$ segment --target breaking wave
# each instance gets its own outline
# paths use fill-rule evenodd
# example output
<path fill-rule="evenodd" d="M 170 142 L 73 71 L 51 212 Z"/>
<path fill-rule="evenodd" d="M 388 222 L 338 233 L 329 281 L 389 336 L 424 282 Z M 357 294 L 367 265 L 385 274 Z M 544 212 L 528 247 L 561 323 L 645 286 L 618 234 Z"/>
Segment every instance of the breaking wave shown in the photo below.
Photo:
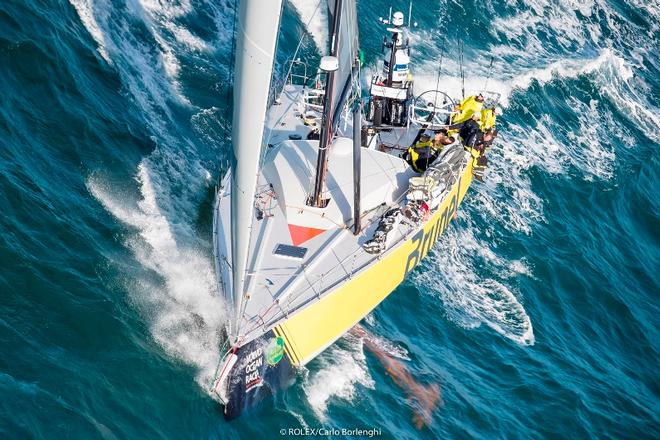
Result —
<path fill-rule="evenodd" d="M 97 20 L 96 15 L 99 13 L 95 11 L 93 0 L 71 0 L 71 4 L 76 10 L 84 26 L 95 41 L 97 45 L 97 50 L 104 60 L 110 64 L 112 64 L 111 59 L 106 50 L 106 45 L 105 36 Z M 103 15 L 104 22 L 108 17 L 103 14 Z"/>
<path fill-rule="evenodd" d="M 295 7 L 300 17 L 302 23 L 307 24 L 306 29 L 311 35 L 316 45 L 318 50 L 322 54 L 326 53 L 328 45 L 327 26 L 327 12 L 325 0 L 312 1 L 308 0 L 291 0 L 291 4 Z"/>
<path fill-rule="evenodd" d="M 619 86 L 633 77 L 631 66 L 611 49 L 603 49 L 597 57 L 585 59 L 564 59 L 547 62 L 544 67 L 529 68 L 525 66 L 517 66 L 497 60 L 493 64 L 492 71 L 489 76 L 488 66 L 484 64 L 483 60 L 465 64 L 465 74 L 466 96 L 486 89 L 501 94 L 500 104 L 505 107 L 509 106 L 512 94 L 518 91 L 526 91 L 534 82 L 543 85 L 555 80 L 562 80 L 573 79 L 583 75 L 595 74 L 599 84 Z M 460 78 L 460 67 L 458 63 L 452 60 L 444 60 L 442 71 L 439 82 L 441 90 L 448 92 L 453 97 L 461 97 L 462 82 Z M 438 80 L 437 75 L 438 66 L 427 62 L 417 66 L 416 70 L 415 81 L 417 92 L 434 89 Z"/>

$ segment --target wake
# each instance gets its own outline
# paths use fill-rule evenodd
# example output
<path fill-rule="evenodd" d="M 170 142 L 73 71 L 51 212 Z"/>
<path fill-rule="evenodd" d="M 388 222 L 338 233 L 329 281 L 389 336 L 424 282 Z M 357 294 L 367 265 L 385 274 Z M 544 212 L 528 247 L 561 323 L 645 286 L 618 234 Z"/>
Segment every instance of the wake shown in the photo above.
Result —
<path fill-rule="evenodd" d="M 134 279 L 123 279 L 131 298 L 148 322 L 150 331 L 154 339 L 169 354 L 198 369 L 197 381 L 202 388 L 207 389 L 219 359 L 219 349 L 221 342 L 221 333 L 225 320 L 224 306 L 217 292 L 212 263 L 204 253 L 192 247 L 180 244 L 174 236 L 170 222 L 161 212 L 156 199 L 156 192 L 147 166 L 144 161 L 138 167 L 136 178 L 140 187 L 141 199 L 134 203 L 127 202 L 123 196 L 114 192 L 112 188 L 98 178 L 90 177 L 87 181 L 88 190 L 104 207 L 113 216 L 133 231 L 124 240 L 125 246 L 132 251 L 134 257 L 144 270 Z"/>
<path fill-rule="evenodd" d="M 128 98 L 133 101 L 158 147 L 139 164 L 135 176 L 140 194 L 139 200 L 132 200 L 96 174 L 87 179 L 88 190 L 114 218 L 128 227 L 130 233 L 123 238 L 123 245 L 130 250 L 138 266 L 137 276 L 126 276 L 121 280 L 135 306 L 147 323 L 152 337 L 167 354 L 194 367 L 198 384 L 207 390 L 219 358 L 219 349 L 225 321 L 225 308 L 216 286 L 213 264 L 187 219 L 195 219 L 211 179 L 200 158 L 199 145 L 208 144 L 220 150 L 222 137 L 212 128 L 220 122 L 221 116 L 216 108 L 201 110 L 191 104 L 180 81 L 183 61 L 194 61 L 194 68 L 215 62 L 212 52 L 229 48 L 227 33 L 223 31 L 229 24 L 218 2 L 204 2 L 195 9 L 189 0 L 169 3 L 156 0 L 138 0 L 124 4 L 103 0 L 69 0 L 96 44 L 98 53 L 118 74 Z M 217 41 L 206 41 L 193 34 L 184 24 L 195 14 L 208 14 L 218 26 Z M 200 138 L 192 141 L 185 121 L 181 122 L 176 115 L 183 109 L 186 113 L 196 111 L 189 124 Z"/>
<path fill-rule="evenodd" d="M 535 341 L 532 323 L 524 308 L 510 289 L 503 283 L 480 273 L 490 272 L 503 274 L 507 279 L 530 273 L 523 261 L 509 261 L 495 254 L 485 241 L 479 241 L 474 237 L 472 227 L 462 230 L 447 230 L 440 242 L 442 250 L 433 252 L 421 263 L 423 268 L 413 274 L 413 280 L 417 286 L 424 286 L 423 291 L 440 299 L 449 318 L 457 324 L 465 328 L 475 328 L 483 324 L 510 340 L 525 346 L 533 345 Z M 442 273 L 442 279 L 437 275 Z"/>
<path fill-rule="evenodd" d="M 302 385 L 309 404 L 320 421 L 327 421 L 326 412 L 331 401 L 341 400 L 349 402 L 353 400 L 357 390 L 358 385 L 370 389 L 375 389 L 375 382 L 370 375 L 366 362 L 366 357 L 362 349 L 362 340 L 349 334 L 326 350 L 313 361 L 316 366 L 313 370 L 307 370 Z"/>

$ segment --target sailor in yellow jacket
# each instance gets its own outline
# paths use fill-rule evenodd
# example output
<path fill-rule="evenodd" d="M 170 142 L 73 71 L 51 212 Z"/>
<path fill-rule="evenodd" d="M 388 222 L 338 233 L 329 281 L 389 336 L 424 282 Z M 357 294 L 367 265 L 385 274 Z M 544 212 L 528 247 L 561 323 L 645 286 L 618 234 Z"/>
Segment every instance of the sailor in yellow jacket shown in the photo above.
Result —
<path fill-rule="evenodd" d="M 455 113 L 448 117 L 447 121 L 447 125 L 459 125 L 473 118 L 474 113 L 478 114 L 482 111 L 483 105 L 485 99 L 483 95 L 481 94 L 469 96 L 461 101 L 454 109 Z M 449 129 L 447 134 L 450 136 L 454 136 L 458 133 L 458 129 Z"/>
<path fill-rule="evenodd" d="M 435 145 L 428 134 L 423 133 L 415 144 L 410 146 L 403 157 L 411 166 L 415 172 L 422 173 L 429 167 L 438 156 L 441 150 L 440 145 Z"/>
<path fill-rule="evenodd" d="M 485 98 L 481 93 L 477 95 L 469 96 L 461 101 L 456 107 L 455 109 L 458 113 L 453 114 L 451 120 L 451 124 L 457 124 L 469 120 L 475 112 L 476 113 L 481 112 Z"/>
<path fill-rule="evenodd" d="M 502 115 L 502 110 L 498 107 L 491 108 L 481 109 L 481 117 L 479 123 L 480 130 L 483 132 L 489 131 L 488 130 L 495 127 L 497 115 L 498 116 Z"/>
<path fill-rule="evenodd" d="M 495 128 L 497 117 L 502 114 L 502 110 L 498 107 L 493 107 L 491 108 L 483 109 L 481 112 L 481 116 L 478 122 L 481 135 L 476 144 L 479 154 L 473 167 L 473 176 L 479 181 L 483 182 L 484 173 L 488 165 L 488 161 L 486 157 L 486 152 L 491 146 L 498 133 L 496 126 Z"/>

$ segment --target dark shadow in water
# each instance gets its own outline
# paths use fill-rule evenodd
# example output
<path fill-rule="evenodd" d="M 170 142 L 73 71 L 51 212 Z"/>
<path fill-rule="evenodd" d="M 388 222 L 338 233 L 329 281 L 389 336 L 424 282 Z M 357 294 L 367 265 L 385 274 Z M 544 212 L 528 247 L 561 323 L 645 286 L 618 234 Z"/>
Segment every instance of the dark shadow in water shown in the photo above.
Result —
<path fill-rule="evenodd" d="M 195 232 L 203 241 L 210 243 L 212 240 L 213 216 L 213 212 L 215 197 L 215 184 L 207 188 L 204 196 L 197 210 L 198 214 L 195 223 Z"/>
<path fill-rule="evenodd" d="M 418 430 L 431 424 L 433 411 L 438 405 L 443 406 L 440 388 L 438 384 L 424 385 L 416 381 L 409 371 L 404 363 L 392 356 L 376 343 L 374 336 L 366 329 L 358 324 L 350 332 L 355 336 L 362 338 L 365 347 L 381 362 L 387 373 L 400 388 L 406 392 L 408 403 L 414 407 L 414 412 L 412 420 Z"/>

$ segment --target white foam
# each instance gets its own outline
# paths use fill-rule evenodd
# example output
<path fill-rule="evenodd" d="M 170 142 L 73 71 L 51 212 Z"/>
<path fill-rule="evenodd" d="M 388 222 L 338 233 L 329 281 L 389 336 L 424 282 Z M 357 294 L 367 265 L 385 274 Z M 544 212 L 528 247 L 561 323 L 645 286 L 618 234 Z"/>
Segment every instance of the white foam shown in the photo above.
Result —
<path fill-rule="evenodd" d="M 123 84 L 144 114 L 148 124 L 161 137 L 168 138 L 171 111 L 168 104 L 168 96 L 182 104 L 187 106 L 190 102 L 182 94 L 177 79 L 180 70 L 180 66 L 172 48 L 160 34 L 158 22 L 153 20 L 150 10 L 145 8 L 139 3 L 128 2 L 124 7 L 102 0 L 94 2 L 90 0 L 71 0 L 85 27 L 95 40 L 102 56 L 117 69 Z M 157 43 L 157 47 L 145 44 L 140 38 L 140 34 L 135 32 L 135 17 L 144 21 Z M 155 14 L 167 23 L 167 19 Z"/>
<path fill-rule="evenodd" d="M 473 328 L 485 324 L 505 337 L 523 345 L 534 345 L 533 328 L 529 317 L 516 297 L 508 287 L 493 278 L 480 276 L 486 267 L 491 272 L 503 272 L 511 269 L 507 261 L 496 256 L 489 247 L 489 239 L 476 239 L 473 228 L 459 230 L 448 230 L 441 240 L 442 251 L 431 255 L 423 262 L 424 270 L 418 271 L 412 276 L 417 285 L 424 286 L 423 291 L 438 297 L 442 302 L 449 317 L 458 324 L 468 328 Z M 513 270 L 527 272 L 523 262 L 517 262 Z"/>
<path fill-rule="evenodd" d="M 166 27 L 174 36 L 177 42 L 187 47 L 192 50 L 199 51 L 206 51 L 210 50 L 210 45 L 199 37 L 194 35 L 186 28 L 182 26 L 178 26 L 171 23 L 167 23 Z"/>
<path fill-rule="evenodd" d="M 613 178 L 616 162 L 616 151 L 619 146 L 632 147 L 634 140 L 626 127 L 616 121 L 599 100 L 592 99 L 588 105 L 571 97 L 568 102 L 575 112 L 577 122 L 569 124 L 556 121 L 545 115 L 534 122 L 532 126 L 520 126 L 514 123 L 510 124 L 507 132 L 504 136 L 506 141 L 501 143 L 503 150 L 493 149 L 493 174 L 508 173 L 506 168 L 512 164 L 501 163 L 501 159 L 511 162 L 521 169 L 534 166 L 553 174 L 563 174 L 572 166 L 576 172 L 587 180 L 599 179 L 606 180 Z M 499 158 L 500 150 L 504 155 Z"/>
<path fill-rule="evenodd" d="M 155 0 L 141 0 L 127 3 L 122 11 L 120 6 L 103 0 L 95 2 L 91 0 L 70 0 L 87 30 L 97 43 L 99 53 L 110 63 L 116 66 L 124 82 L 135 98 L 151 112 L 155 103 L 162 111 L 169 112 L 164 106 L 162 88 L 168 89 L 169 95 L 185 106 L 192 105 L 184 93 L 179 78 L 181 67 L 179 57 L 191 51 L 200 52 L 210 50 L 210 45 L 176 22 L 193 11 L 192 4 L 188 1 L 171 2 Z M 151 47 L 138 40 L 139 36 L 135 32 L 135 23 L 131 18 L 136 18 L 143 21 L 158 47 Z M 165 81 L 157 77 L 165 73 Z M 108 20 L 112 15 L 113 21 Z"/>
<path fill-rule="evenodd" d="M 394 342 L 387 339 L 381 337 L 373 333 L 369 332 L 368 335 L 368 339 L 375 345 L 390 356 L 396 358 L 408 361 L 412 360 L 411 359 L 408 350 L 400 345 Z"/>
<path fill-rule="evenodd" d="M 608 131 L 604 121 L 606 117 L 604 113 L 598 109 L 598 100 L 591 100 L 588 106 L 572 97 L 572 107 L 576 109 L 580 126 L 569 130 L 567 134 L 570 145 L 569 149 L 575 154 L 569 154 L 575 165 L 589 175 L 604 179 L 610 179 L 613 175 L 615 158 L 614 145 L 610 144 L 611 135 Z M 596 125 L 593 121 L 599 121 Z"/>
<path fill-rule="evenodd" d="M 97 20 L 96 13 L 92 0 L 70 0 L 71 4 L 76 10 L 83 24 L 89 33 L 93 38 L 97 44 L 97 50 L 102 57 L 110 64 L 112 64 L 111 59 L 106 49 L 106 45 L 105 36 Z"/>
<path fill-rule="evenodd" d="M 513 88 L 526 89 L 531 85 L 532 80 L 537 80 L 540 84 L 544 84 L 559 76 L 564 79 L 573 78 L 586 74 L 590 74 L 603 69 L 605 67 L 611 67 L 620 78 L 625 81 L 629 79 L 633 76 L 632 68 L 621 57 L 617 55 L 610 49 L 603 49 L 595 59 L 588 60 L 580 59 L 564 59 L 553 62 L 539 69 L 533 69 L 523 74 L 516 77 L 513 82 Z"/>
<path fill-rule="evenodd" d="M 601 93 L 609 98 L 653 141 L 659 142 L 657 109 L 650 105 L 643 89 L 646 85 L 639 81 L 633 82 L 635 69 L 645 70 L 643 58 L 652 56 L 656 49 L 654 43 L 659 26 L 657 18 L 660 14 L 660 6 L 655 2 L 642 2 L 635 0 L 631 3 L 646 14 L 651 25 L 647 35 L 631 32 L 628 19 L 606 2 L 601 0 L 580 1 L 560 0 L 550 3 L 540 0 L 525 0 L 526 8 L 517 15 L 496 18 L 490 28 L 492 34 L 503 33 L 509 40 L 488 49 L 491 54 L 507 57 L 513 61 L 498 73 L 502 77 L 508 77 L 506 70 L 520 72 L 511 79 L 513 89 L 525 90 L 535 79 L 542 85 L 556 78 L 566 79 L 586 75 L 600 87 Z M 595 59 L 557 59 L 557 54 L 552 45 L 545 44 L 539 40 L 538 35 L 549 35 L 555 38 L 563 48 L 562 53 L 585 53 L 595 46 L 601 49 Z M 613 49 L 611 41 L 618 39 L 632 45 L 627 60 Z M 532 69 L 521 73 L 520 66 L 546 64 L 541 68 Z M 602 34 L 603 25 L 610 30 L 611 34 L 606 40 Z"/>
<path fill-rule="evenodd" d="M 335 344 L 325 351 L 314 361 L 319 363 L 315 372 L 309 372 L 303 383 L 303 388 L 310 405 L 319 419 L 325 421 L 327 408 L 330 402 L 335 399 L 345 400 L 350 402 L 354 397 L 358 384 L 371 389 L 375 388 L 375 383 L 369 374 L 366 363 L 366 359 L 360 339 L 354 337 L 349 334 L 342 338 L 342 343 L 350 345 L 348 349 L 343 348 Z"/>
<path fill-rule="evenodd" d="M 139 0 L 139 3 L 143 9 L 149 12 L 153 15 L 158 15 L 163 17 L 164 19 L 171 20 L 182 17 L 193 11 L 192 3 L 188 0 L 178 0 L 174 1 L 166 0 Z"/>
<path fill-rule="evenodd" d="M 522 46 L 531 53 L 541 54 L 546 52 L 545 46 L 537 36 L 542 35 L 550 35 L 566 50 L 570 51 L 575 45 L 583 45 L 587 42 L 596 43 L 601 37 L 601 31 L 597 22 L 587 19 L 601 10 L 609 20 L 609 8 L 606 4 L 589 0 L 580 1 L 566 0 L 557 0 L 553 2 L 549 2 L 542 0 L 526 0 L 524 6 L 517 8 L 520 12 L 515 15 L 506 17 L 501 16 L 492 21 L 492 31 L 497 31 Z M 578 13 L 588 18 L 579 17 Z"/>
<path fill-rule="evenodd" d="M 132 299 L 142 311 L 154 338 L 167 353 L 197 368 L 198 372 L 197 378 L 199 385 L 207 389 L 219 359 L 220 333 L 225 321 L 224 305 L 217 290 L 211 261 L 201 252 L 192 247 L 180 244 L 173 233 L 170 221 L 163 215 L 157 201 L 157 192 L 154 188 L 147 163 L 139 164 L 137 178 L 142 198 L 134 205 L 123 199 L 120 194 L 116 194 L 96 177 L 88 178 L 87 185 L 89 191 L 115 218 L 135 230 L 135 234 L 128 237 L 125 243 L 141 266 L 148 271 L 136 279 L 126 282 Z M 149 271 L 157 276 L 157 281 L 150 276 Z"/>
<path fill-rule="evenodd" d="M 328 43 L 328 29 L 326 3 L 324 0 L 313 1 L 307 0 L 291 0 L 291 3 L 297 11 L 303 24 L 306 25 L 308 31 L 311 35 L 320 53 L 324 55 L 327 51 Z"/>
<path fill-rule="evenodd" d="M 164 31 L 168 30 L 176 36 L 176 29 L 181 28 L 173 23 L 173 20 L 184 16 L 193 10 L 189 1 L 182 1 L 175 3 L 164 2 L 155 0 L 139 0 L 139 3 L 142 8 L 142 13 L 138 15 L 142 19 L 160 48 L 159 55 L 159 59 L 168 78 L 171 89 L 174 97 L 178 99 L 181 104 L 187 105 L 191 105 L 189 101 L 182 91 L 182 87 L 178 79 L 181 68 L 180 62 L 177 56 L 177 49 L 167 36 Z"/>
<path fill-rule="evenodd" d="M 643 10 L 645 16 L 650 17 L 649 23 L 651 24 L 651 28 L 648 34 L 648 36 L 652 41 L 657 39 L 657 34 L 660 28 L 660 5 L 657 1 L 637 0 L 630 0 L 630 2 L 635 8 L 639 10 Z"/>
<path fill-rule="evenodd" d="M 299 424 L 300 427 L 304 429 L 309 429 L 309 426 L 302 415 L 289 409 L 288 408 L 288 412 L 294 416 L 297 420 Z"/>
<path fill-rule="evenodd" d="M 621 57 L 616 54 L 610 49 L 604 49 L 594 59 L 565 59 L 553 61 L 542 67 L 530 69 L 524 68 L 521 72 L 515 73 L 518 69 L 508 64 L 504 66 L 494 62 L 492 75 L 488 77 L 488 66 L 471 63 L 465 66 L 466 76 L 465 80 L 466 96 L 485 89 L 501 94 L 501 105 L 505 107 L 509 106 L 510 96 L 514 90 L 527 90 L 536 80 L 541 86 L 557 78 L 566 79 L 576 78 L 582 75 L 598 73 L 601 77 L 611 79 L 612 74 L 620 81 L 627 81 L 634 76 L 631 66 Z M 447 93 L 456 100 L 460 99 L 463 84 L 460 78 L 460 67 L 453 61 L 446 59 L 443 63 L 443 73 L 440 77 L 439 88 Z M 427 90 L 434 90 L 438 82 L 437 67 L 430 63 L 421 63 L 416 70 L 415 80 L 417 93 Z"/>

